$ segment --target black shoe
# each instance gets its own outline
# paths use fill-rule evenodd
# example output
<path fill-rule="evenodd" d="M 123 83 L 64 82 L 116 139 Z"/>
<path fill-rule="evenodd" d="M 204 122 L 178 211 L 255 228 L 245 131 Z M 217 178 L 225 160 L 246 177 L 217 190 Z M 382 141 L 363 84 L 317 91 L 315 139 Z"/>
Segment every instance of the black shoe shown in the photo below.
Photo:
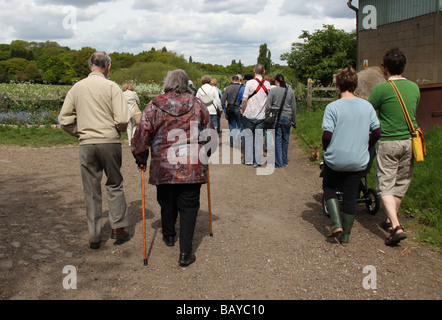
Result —
<path fill-rule="evenodd" d="M 90 246 L 88 246 L 92 249 L 99 249 L 101 244 L 101 242 L 90 242 Z"/>
<path fill-rule="evenodd" d="M 174 236 L 163 236 L 163 240 L 166 245 L 169 246 L 174 246 L 175 241 Z"/>
<path fill-rule="evenodd" d="M 130 237 L 129 233 L 122 228 L 119 228 L 115 230 L 116 242 L 115 240 L 114 245 L 120 245 L 128 241 L 129 241 Z"/>
<path fill-rule="evenodd" d="M 187 266 L 191 264 L 196 261 L 196 257 L 195 255 L 190 253 L 190 254 L 181 253 L 180 255 L 179 262 L 180 266 Z"/>

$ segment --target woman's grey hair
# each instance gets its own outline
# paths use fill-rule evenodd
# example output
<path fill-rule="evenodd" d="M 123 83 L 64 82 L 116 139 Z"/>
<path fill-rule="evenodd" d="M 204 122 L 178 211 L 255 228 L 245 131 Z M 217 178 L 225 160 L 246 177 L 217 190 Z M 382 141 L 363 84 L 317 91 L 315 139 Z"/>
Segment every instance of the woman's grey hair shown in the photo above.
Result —
<path fill-rule="evenodd" d="M 89 60 L 89 66 L 91 70 L 98 68 L 104 71 L 106 70 L 111 63 L 111 59 L 107 53 L 103 52 L 96 52 L 91 55 L 91 56 Z"/>
<path fill-rule="evenodd" d="M 175 69 L 177 70 L 170 71 L 168 72 L 166 77 L 164 81 L 164 92 L 175 91 L 178 93 L 183 93 L 188 92 L 190 93 L 188 77 L 185 71 L 180 69 Z"/>

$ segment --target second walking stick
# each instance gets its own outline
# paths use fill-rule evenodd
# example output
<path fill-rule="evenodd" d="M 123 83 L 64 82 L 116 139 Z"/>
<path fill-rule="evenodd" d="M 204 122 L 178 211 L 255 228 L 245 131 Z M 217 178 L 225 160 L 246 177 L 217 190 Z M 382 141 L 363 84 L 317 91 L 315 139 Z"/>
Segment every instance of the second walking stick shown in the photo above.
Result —
<path fill-rule="evenodd" d="M 140 172 L 141 170 L 141 175 L 142 195 L 142 209 L 143 237 L 144 261 L 143 259 L 143 261 L 145 266 L 149 265 L 148 264 L 147 254 L 146 245 L 146 226 L 145 207 L 145 191 L 144 172 L 144 167 L 142 166 Z"/>
<path fill-rule="evenodd" d="M 207 186 L 208 200 L 209 218 L 210 236 L 213 237 L 212 224 L 212 220 L 211 203 L 210 186 L 210 177 L 209 170 L 209 166 L 207 163 Z"/>

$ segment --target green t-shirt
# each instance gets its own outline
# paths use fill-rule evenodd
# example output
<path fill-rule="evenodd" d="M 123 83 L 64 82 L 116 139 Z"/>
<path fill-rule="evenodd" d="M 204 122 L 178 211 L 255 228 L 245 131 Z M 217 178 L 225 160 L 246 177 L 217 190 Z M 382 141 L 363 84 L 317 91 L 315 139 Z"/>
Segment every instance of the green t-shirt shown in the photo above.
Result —
<path fill-rule="evenodd" d="M 399 140 L 411 138 L 411 134 L 409 129 L 399 100 L 391 84 L 386 81 L 375 86 L 370 95 L 368 100 L 373 106 L 378 113 L 378 117 L 380 121 L 382 134 L 380 140 L 385 141 Z M 419 88 L 416 83 L 405 79 L 398 79 L 393 80 L 402 96 L 409 114 L 414 126 L 417 128 L 416 116 L 416 112 L 420 99 L 420 93 Z"/>

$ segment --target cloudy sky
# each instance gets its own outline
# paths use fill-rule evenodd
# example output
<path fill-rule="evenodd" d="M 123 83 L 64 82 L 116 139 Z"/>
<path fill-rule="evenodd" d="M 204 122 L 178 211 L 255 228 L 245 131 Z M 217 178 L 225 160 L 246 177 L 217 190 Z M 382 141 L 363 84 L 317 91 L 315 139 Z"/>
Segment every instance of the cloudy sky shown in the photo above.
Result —
<path fill-rule="evenodd" d="M 283 63 L 279 60 L 281 53 L 290 52 L 292 42 L 298 42 L 303 29 L 312 32 L 317 29 L 321 29 L 323 24 L 333 24 L 336 28 L 352 31 L 355 27 L 355 13 L 346 6 L 347 0 L 214 0 L 81 0 L 77 1 L 55 0 L 0 0 L 0 42 L 9 44 L 12 40 L 19 39 L 29 41 L 55 41 L 72 49 L 79 49 L 86 46 L 109 52 L 126 52 L 137 53 L 153 48 L 160 49 L 164 47 L 199 62 L 225 65 L 229 65 L 233 59 L 247 65 L 255 65 L 261 43 L 266 43 L 272 54 L 272 62 Z M 356 7 L 359 1 L 352 1 Z"/>

